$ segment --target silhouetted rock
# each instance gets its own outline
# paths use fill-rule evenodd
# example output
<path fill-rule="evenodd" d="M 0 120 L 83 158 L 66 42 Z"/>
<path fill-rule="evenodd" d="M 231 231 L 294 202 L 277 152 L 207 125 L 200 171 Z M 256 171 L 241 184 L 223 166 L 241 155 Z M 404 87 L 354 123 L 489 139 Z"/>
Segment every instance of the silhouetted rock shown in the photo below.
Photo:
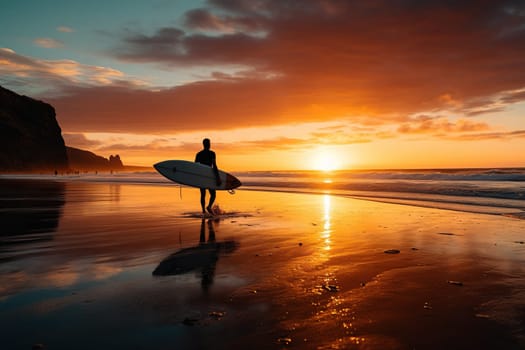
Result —
<path fill-rule="evenodd" d="M 81 150 L 76 148 L 70 147 L 66 147 L 69 160 L 69 164 L 71 169 L 76 170 L 120 170 L 124 167 L 120 159 L 119 155 L 113 156 L 112 154 L 109 159 L 105 158 L 89 151 Z"/>
<path fill-rule="evenodd" d="M 109 160 L 109 164 L 112 169 L 119 169 L 123 167 L 123 164 L 121 160 L 119 155 L 118 154 L 114 156 L 112 155 L 110 155 Z"/>
<path fill-rule="evenodd" d="M 0 171 L 19 171 L 51 169 L 64 169 L 68 167 L 68 159 L 65 144 L 61 134 L 61 130 L 57 122 L 54 108 L 49 104 L 24 96 L 19 95 L 0 86 Z"/>

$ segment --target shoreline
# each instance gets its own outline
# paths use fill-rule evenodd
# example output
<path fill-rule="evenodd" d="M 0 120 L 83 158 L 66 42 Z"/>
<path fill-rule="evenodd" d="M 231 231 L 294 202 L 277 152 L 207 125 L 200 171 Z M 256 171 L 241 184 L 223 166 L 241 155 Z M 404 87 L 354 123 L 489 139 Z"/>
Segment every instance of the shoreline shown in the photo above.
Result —
<path fill-rule="evenodd" d="M 373 201 L 381 203 L 419 207 L 463 212 L 492 215 L 501 215 L 511 217 L 518 219 L 524 219 L 525 214 L 525 210 L 521 209 L 523 203 L 516 201 L 520 206 L 510 208 L 474 202 L 480 198 L 475 197 L 471 197 L 474 201 L 468 203 L 453 201 L 459 197 L 440 195 L 427 195 L 419 193 L 393 192 L 386 193 L 378 192 L 363 192 L 356 194 L 360 191 L 327 191 L 292 189 L 281 189 L 277 188 L 269 189 L 249 187 L 241 190 L 250 191 L 276 192 L 302 194 L 323 195 L 330 195 L 361 200 Z M 464 200 L 470 197 L 460 197 Z M 418 196 L 424 198 L 413 198 Z"/>
<path fill-rule="evenodd" d="M 370 191 L 359 191 L 349 190 L 296 188 L 276 187 L 244 186 L 234 191 L 257 191 L 268 192 L 322 195 L 326 194 L 362 200 L 374 201 L 384 203 L 465 212 L 492 215 L 500 215 L 522 220 L 525 220 L 525 205 L 522 200 L 505 199 L 484 197 L 455 196 L 423 193 Z M 190 190 L 194 188 L 174 183 L 162 177 L 150 179 L 144 179 L 139 172 L 137 177 L 133 177 L 134 172 L 122 174 L 116 172 L 105 174 L 78 174 L 60 175 L 22 174 L 16 175 L 0 174 L 0 181 L 4 180 L 51 181 L 63 182 L 76 181 L 90 183 L 108 183 L 119 184 L 176 186 L 180 192 L 184 190 Z"/>

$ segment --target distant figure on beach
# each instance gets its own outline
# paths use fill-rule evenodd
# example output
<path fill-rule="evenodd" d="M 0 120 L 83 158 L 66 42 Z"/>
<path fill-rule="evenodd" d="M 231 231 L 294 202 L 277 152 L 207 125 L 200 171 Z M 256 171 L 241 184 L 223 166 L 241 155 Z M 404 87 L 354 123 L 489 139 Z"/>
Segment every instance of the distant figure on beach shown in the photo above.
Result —
<path fill-rule="evenodd" d="M 216 182 L 218 186 L 222 183 L 219 176 L 218 169 L 216 162 L 216 153 L 210 150 L 211 144 L 210 139 L 206 138 L 202 140 L 203 146 L 203 150 L 202 150 L 196 154 L 195 162 L 203 164 L 212 167 L 216 178 Z M 203 215 L 207 211 L 212 215 L 214 214 L 212 207 L 216 197 L 216 190 L 212 189 L 208 189 L 210 196 L 209 204 L 205 208 L 206 194 L 206 188 L 200 188 L 200 195 L 201 193 L 200 201 Z"/>

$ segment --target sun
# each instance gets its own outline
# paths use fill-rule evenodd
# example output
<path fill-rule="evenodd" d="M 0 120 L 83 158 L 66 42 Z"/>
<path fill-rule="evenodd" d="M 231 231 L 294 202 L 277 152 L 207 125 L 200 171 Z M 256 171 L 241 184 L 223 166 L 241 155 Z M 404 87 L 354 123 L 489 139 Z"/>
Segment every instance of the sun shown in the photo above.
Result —
<path fill-rule="evenodd" d="M 338 152 L 332 149 L 324 148 L 319 148 L 314 151 L 311 160 L 311 167 L 312 169 L 321 171 L 328 172 L 341 169 L 342 160 Z"/>

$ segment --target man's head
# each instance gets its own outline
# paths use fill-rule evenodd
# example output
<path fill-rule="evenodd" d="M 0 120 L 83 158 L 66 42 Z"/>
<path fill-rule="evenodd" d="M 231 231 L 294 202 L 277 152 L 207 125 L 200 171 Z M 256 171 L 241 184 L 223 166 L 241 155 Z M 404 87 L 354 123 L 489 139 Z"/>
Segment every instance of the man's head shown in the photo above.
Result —
<path fill-rule="evenodd" d="M 210 149 L 211 145 L 210 147 L 210 140 L 208 138 L 204 138 L 202 142 L 205 149 Z"/>

